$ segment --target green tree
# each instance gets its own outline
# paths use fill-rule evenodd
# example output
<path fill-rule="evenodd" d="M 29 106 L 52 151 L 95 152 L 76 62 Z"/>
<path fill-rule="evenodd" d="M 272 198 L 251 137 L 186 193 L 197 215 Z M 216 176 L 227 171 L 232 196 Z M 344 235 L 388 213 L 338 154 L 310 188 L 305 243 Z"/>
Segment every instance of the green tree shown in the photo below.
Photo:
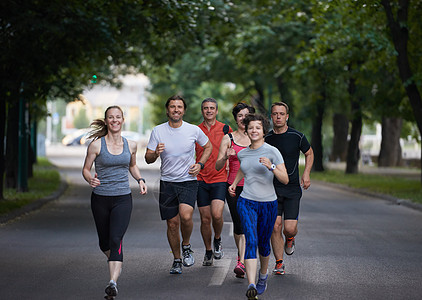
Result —
<path fill-rule="evenodd" d="M 192 45 L 200 43 L 198 32 L 202 30 L 197 24 L 200 14 L 208 12 L 208 1 L 136 1 L 132 0 L 114 1 L 72 0 L 64 2 L 38 1 L 13 1 L 7 0 L 0 3 L 0 42 L 2 46 L 2 55 L 0 59 L 0 95 L 3 105 L 0 110 L 2 122 L 8 122 L 8 128 L 15 128 L 13 122 L 21 122 L 15 106 L 19 99 L 24 99 L 31 106 L 34 102 L 45 104 L 47 97 L 61 96 L 68 100 L 73 100 L 89 82 L 94 73 L 99 79 L 113 83 L 117 73 L 143 70 L 146 60 L 152 65 L 162 65 L 173 61 Z M 17 151 L 8 151 L 6 161 L 10 162 L 6 176 L 12 186 L 16 181 L 15 170 L 19 168 L 19 160 L 14 156 Z M 9 130 L 6 141 L 8 149 L 18 149 L 17 132 Z M 0 156 L 4 157 L 4 147 L 0 147 Z M 0 174 L 4 173 L 3 165 L 0 165 Z M 4 132 L 5 124 L 1 124 L 0 130 Z M 1 186 L 0 199 L 3 194 Z"/>

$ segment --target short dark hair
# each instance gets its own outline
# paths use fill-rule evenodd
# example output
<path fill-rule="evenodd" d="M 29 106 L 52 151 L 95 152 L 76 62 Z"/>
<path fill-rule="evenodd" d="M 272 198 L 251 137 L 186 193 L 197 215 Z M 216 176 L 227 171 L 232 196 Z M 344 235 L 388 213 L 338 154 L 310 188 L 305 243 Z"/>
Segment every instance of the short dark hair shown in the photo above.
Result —
<path fill-rule="evenodd" d="M 250 114 L 255 113 L 255 108 L 245 103 L 241 102 L 240 102 L 236 104 L 232 110 L 232 114 L 234 118 L 235 122 L 236 120 L 237 114 L 242 110 L 246 108 L 248 109 Z"/>
<path fill-rule="evenodd" d="M 216 108 L 218 111 L 218 105 L 217 101 L 213 98 L 207 98 L 203 100 L 201 104 L 201 111 L 203 107 L 203 106 L 204 103 L 209 102 L 214 103 L 216 104 Z"/>
<path fill-rule="evenodd" d="M 264 135 L 265 135 L 269 132 L 270 124 L 269 120 L 263 115 L 259 114 L 248 114 L 243 120 L 243 122 L 245 126 L 245 131 L 249 130 L 248 129 L 249 123 L 252 121 L 261 121 L 262 126 Z"/>
<path fill-rule="evenodd" d="M 182 101 L 184 105 L 184 109 L 186 110 L 187 109 L 187 105 L 185 101 L 182 96 L 178 95 L 174 95 L 170 97 L 167 100 L 165 106 L 167 110 L 170 102 L 170 101 L 175 100 L 180 100 Z"/>
<path fill-rule="evenodd" d="M 271 109 L 271 113 L 273 108 L 273 107 L 278 106 L 282 106 L 286 108 L 286 113 L 289 114 L 289 109 L 288 105 L 284 102 L 283 102 L 279 101 L 281 102 L 276 102 L 272 104 Z"/>

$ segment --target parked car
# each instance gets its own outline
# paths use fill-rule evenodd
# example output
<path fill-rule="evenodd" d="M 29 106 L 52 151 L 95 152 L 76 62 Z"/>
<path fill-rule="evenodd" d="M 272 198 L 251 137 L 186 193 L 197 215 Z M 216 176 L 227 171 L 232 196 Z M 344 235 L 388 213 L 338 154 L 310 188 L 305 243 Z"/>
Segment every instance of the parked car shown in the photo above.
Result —
<path fill-rule="evenodd" d="M 89 128 L 85 128 L 83 129 L 79 129 L 65 136 L 62 140 L 62 144 L 66 146 L 68 146 L 81 145 L 85 143 L 86 137 L 88 133 L 91 129 Z"/>

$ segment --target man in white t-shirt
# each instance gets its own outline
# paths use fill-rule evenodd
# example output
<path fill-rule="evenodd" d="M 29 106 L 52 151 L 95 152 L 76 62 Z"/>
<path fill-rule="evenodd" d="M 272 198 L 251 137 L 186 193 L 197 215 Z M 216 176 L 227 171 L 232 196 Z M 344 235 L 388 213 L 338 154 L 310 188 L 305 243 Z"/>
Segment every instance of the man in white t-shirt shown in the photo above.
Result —
<path fill-rule="evenodd" d="M 197 176 L 212 152 L 212 145 L 208 138 L 198 126 L 183 121 L 183 116 L 186 110 L 186 103 L 181 96 L 176 95 L 169 98 L 165 104 L 168 121 L 155 127 L 152 131 L 145 155 L 145 159 L 148 164 L 155 162 L 159 156 L 161 160 L 160 194 L 159 201 L 161 218 L 167 222 L 167 236 L 174 258 L 173 266 L 170 270 L 170 274 L 182 274 L 182 265 L 188 267 L 194 264 L 190 242 L 193 225 L 192 217 L 194 209 L 198 187 Z M 196 164 L 195 162 L 195 142 L 204 147 L 204 152 Z M 183 261 L 181 257 L 179 226 L 182 237 L 182 249 Z"/>

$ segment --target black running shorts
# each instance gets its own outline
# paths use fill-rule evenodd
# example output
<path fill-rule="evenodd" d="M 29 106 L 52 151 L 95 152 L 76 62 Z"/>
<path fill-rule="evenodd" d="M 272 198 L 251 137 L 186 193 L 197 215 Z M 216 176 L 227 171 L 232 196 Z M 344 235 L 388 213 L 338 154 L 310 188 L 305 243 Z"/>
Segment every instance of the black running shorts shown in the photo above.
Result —
<path fill-rule="evenodd" d="M 176 216 L 179 212 L 179 204 L 188 204 L 194 208 L 197 194 L 198 186 L 197 180 L 188 181 L 182 182 L 169 182 L 160 180 L 160 184 L 159 203 L 161 219 L 166 220 L 170 219 Z"/>
<path fill-rule="evenodd" d="M 299 185 L 299 187 L 295 189 L 283 189 L 276 187 L 275 188 L 277 196 L 278 204 L 278 216 L 284 216 L 284 220 L 298 220 L 299 212 L 300 200 L 302 196 L 302 191 Z"/>

